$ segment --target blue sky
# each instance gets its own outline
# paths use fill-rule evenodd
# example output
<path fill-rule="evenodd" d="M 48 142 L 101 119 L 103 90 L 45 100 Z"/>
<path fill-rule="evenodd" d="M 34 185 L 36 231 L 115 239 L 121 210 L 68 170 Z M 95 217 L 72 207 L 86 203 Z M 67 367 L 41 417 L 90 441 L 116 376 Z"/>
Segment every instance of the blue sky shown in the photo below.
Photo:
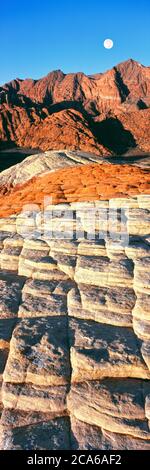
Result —
<path fill-rule="evenodd" d="M 1 2 L 0 13 L 0 42 L 1 46 L 0 61 L 0 84 L 17 77 L 24 78 L 30 77 L 39 78 L 52 70 L 61 69 L 66 73 L 82 71 L 88 74 L 100 72 L 108 69 L 120 62 L 132 58 L 146 65 L 150 65 L 149 55 L 150 37 L 150 0 L 144 0 L 140 2 L 133 0 L 127 0 L 123 2 L 116 0 L 79 0 L 58 0 L 54 1 L 50 0 L 9 0 Z M 103 49 L 103 41 L 107 38 L 112 38 L 114 42 L 114 48 L 110 50 Z"/>

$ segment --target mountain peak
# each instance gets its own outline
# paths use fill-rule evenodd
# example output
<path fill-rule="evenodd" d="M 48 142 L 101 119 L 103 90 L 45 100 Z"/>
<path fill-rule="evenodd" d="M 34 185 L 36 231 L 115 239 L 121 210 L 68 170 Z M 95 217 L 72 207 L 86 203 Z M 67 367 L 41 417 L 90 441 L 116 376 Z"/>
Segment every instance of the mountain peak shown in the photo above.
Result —
<path fill-rule="evenodd" d="M 144 69 L 144 65 L 137 61 L 131 58 L 128 59 L 118 64 L 115 68 L 121 67 L 121 65 L 124 69 L 126 66 L 126 68 L 130 67 L 134 68 L 134 67 L 138 68 L 136 67 L 143 67 Z"/>

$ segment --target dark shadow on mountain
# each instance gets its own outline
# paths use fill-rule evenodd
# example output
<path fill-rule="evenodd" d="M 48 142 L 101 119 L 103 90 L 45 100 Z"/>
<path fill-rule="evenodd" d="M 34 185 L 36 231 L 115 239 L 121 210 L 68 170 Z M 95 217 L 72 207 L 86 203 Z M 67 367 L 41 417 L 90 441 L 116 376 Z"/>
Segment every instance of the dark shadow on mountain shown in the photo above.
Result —
<path fill-rule="evenodd" d="M 17 145 L 15 142 L 9 139 L 9 141 L 6 141 L 0 140 L 0 152 L 1 152 L 13 149 L 17 149 L 18 146 Z"/>
<path fill-rule="evenodd" d="M 137 102 L 137 105 L 140 111 L 141 110 L 148 109 L 148 107 L 145 102 L 141 99 Z"/>
<path fill-rule="evenodd" d="M 94 137 L 98 143 L 103 145 L 109 150 L 115 154 L 118 155 L 124 154 L 126 152 L 130 149 L 134 149 L 137 147 L 136 142 L 131 132 L 125 129 L 119 119 L 111 117 L 112 118 L 107 118 L 101 122 L 96 122 L 92 119 L 98 114 L 95 108 L 93 108 L 93 116 L 83 106 L 81 102 L 73 101 L 62 101 L 54 104 L 49 107 L 49 113 L 52 114 L 71 109 L 81 113 L 83 117 L 88 123 L 88 125 Z M 91 107 L 94 105 L 91 103 Z M 88 102 L 88 106 L 90 105 Z"/>
<path fill-rule="evenodd" d="M 70 100 L 63 100 L 65 101 L 58 102 L 53 104 L 48 107 L 49 114 L 52 114 L 60 112 L 64 110 L 69 110 L 71 109 L 80 112 L 84 118 L 90 122 L 92 118 L 92 116 L 95 117 L 99 115 L 99 111 L 96 109 L 96 105 L 94 101 L 93 103 L 92 101 L 88 103 L 88 111 L 86 111 L 86 110 L 80 101 Z"/>
<path fill-rule="evenodd" d="M 115 154 L 117 155 L 121 155 L 125 153 L 127 151 L 132 148 L 136 148 L 137 147 L 136 142 L 131 132 L 125 129 L 119 119 L 111 117 L 112 118 L 107 118 L 101 122 L 95 123 L 93 123 L 93 128 L 92 130 L 94 135 L 99 143 L 100 143 Z"/>
<path fill-rule="evenodd" d="M 120 96 L 122 102 L 124 102 L 129 95 L 130 93 L 130 91 L 126 84 L 124 82 L 122 78 L 121 73 L 116 69 L 118 68 L 114 67 L 115 72 L 115 76 L 116 84 L 117 84 Z"/>

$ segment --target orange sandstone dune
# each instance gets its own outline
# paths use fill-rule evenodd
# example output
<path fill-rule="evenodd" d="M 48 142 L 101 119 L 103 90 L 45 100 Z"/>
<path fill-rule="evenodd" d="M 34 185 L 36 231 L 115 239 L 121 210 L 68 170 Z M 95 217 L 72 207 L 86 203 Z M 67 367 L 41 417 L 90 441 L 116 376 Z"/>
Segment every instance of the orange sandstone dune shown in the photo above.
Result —
<path fill-rule="evenodd" d="M 40 177 L 34 177 L 29 181 L 25 183 L 9 190 L 5 195 L 0 195 L 0 218 L 15 213 L 19 213 L 25 204 L 37 204 L 41 207 L 43 206 L 44 196 L 51 197 L 53 205 L 54 204 L 65 202 L 72 202 L 98 200 L 103 200 L 116 197 L 131 197 L 138 194 L 150 194 L 150 176 L 148 171 L 135 167 L 127 165 L 122 165 L 98 164 L 94 163 L 76 167 L 77 168 L 67 168 L 48 173 Z"/>

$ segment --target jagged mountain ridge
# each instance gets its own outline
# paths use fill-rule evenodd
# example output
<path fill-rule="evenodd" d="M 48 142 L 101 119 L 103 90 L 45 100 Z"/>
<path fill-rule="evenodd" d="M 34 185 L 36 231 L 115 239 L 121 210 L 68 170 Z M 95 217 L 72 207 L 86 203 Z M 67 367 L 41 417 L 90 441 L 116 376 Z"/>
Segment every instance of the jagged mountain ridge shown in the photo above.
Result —
<path fill-rule="evenodd" d="M 37 147 L 43 150 L 66 148 L 74 150 L 79 149 L 94 152 L 101 155 L 114 154 L 123 154 L 130 148 L 138 147 L 145 152 L 150 151 L 150 113 L 149 109 L 150 103 L 150 67 L 145 67 L 131 59 L 114 67 L 107 72 L 88 76 L 81 72 L 77 73 L 65 74 L 60 70 L 51 72 L 45 77 L 38 80 L 27 79 L 23 80 L 17 79 L 0 87 L 0 143 L 13 143 L 26 147 Z"/>
<path fill-rule="evenodd" d="M 113 98 L 117 97 L 118 103 L 131 102 L 136 103 L 136 99 L 143 98 L 143 102 L 148 106 L 150 105 L 150 67 L 143 66 L 137 62 L 131 59 L 120 64 L 107 72 L 88 76 L 81 72 L 76 73 L 64 74 L 60 69 L 49 73 L 48 75 L 38 80 L 28 79 L 22 80 L 17 78 L 17 79 L 5 84 L 0 89 L 1 102 L 4 101 L 7 94 L 9 102 L 15 104 L 18 96 L 18 104 L 21 97 L 27 98 L 36 103 L 48 106 L 55 103 L 69 100 L 79 101 L 86 106 L 86 102 L 94 100 L 97 105 L 97 114 L 99 111 L 98 103 L 100 98 L 107 101 L 112 100 L 110 107 L 113 109 Z M 102 92 L 107 90 L 107 96 Z"/>

